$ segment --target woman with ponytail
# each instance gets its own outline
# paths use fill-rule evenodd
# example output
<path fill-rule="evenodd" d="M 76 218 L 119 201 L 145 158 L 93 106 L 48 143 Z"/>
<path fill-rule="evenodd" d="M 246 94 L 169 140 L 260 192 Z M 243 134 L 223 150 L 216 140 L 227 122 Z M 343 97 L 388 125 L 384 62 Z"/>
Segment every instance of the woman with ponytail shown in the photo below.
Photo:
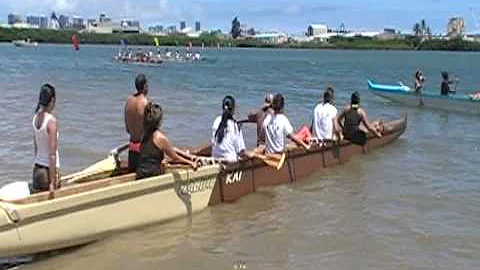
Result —
<path fill-rule="evenodd" d="M 48 191 L 52 192 L 59 187 L 59 178 L 58 133 L 58 124 L 56 119 L 52 114 L 55 104 L 56 99 L 55 88 L 49 84 L 43 84 L 40 90 L 39 99 L 32 123 L 34 132 L 34 152 L 35 156 L 34 160 L 33 179 L 33 188 L 35 192 L 44 191 Z"/>
<path fill-rule="evenodd" d="M 245 145 L 242 132 L 234 119 L 235 101 L 232 96 L 226 96 L 222 102 L 222 115 L 218 116 L 215 120 L 212 127 L 212 156 L 215 158 L 221 158 L 230 162 L 234 162 L 238 161 L 239 157 L 244 158 L 252 156 L 245 150 Z"/>
<path fill-rule="evenodd" d="M 136 179 L 140 179 L 155 176 L 163 173 L 162 166 L 162 162 L 165 154 L 170 157 L 172 163 L 182 163 L 190 165 L 193 169 L 197 169 L 197 164 L 178 155 L 173 146 L 165 135 L 160 130 L 163 118 L 163 112 L 161 106 L 150 102 L 145 106 L 143 126 L 144 131 L 140 149 L 138 168 L 136 170 Z"/>

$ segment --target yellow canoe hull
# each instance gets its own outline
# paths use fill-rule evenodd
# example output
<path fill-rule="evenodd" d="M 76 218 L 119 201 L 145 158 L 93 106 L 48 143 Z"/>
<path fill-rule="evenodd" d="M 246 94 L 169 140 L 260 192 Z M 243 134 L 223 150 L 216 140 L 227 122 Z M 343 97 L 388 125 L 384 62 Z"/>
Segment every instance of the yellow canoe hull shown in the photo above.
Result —
<path fill-rule="evenodd" d="M 190 215 L 207 207 L 220 169 L 218 165 L 200 168 L 196 171 L 184 169 L 176 169 L 165 175 L 134 181 L 134 174 L 65 187 L 57 192 L 54 199 L 46 199 L 47 194 L 37 194 L 23 200 L 11 202 L 0 202 L 0 257 L 4 257 L 29 254 L 69 247 L 92 242 L 110 233 Z"/>

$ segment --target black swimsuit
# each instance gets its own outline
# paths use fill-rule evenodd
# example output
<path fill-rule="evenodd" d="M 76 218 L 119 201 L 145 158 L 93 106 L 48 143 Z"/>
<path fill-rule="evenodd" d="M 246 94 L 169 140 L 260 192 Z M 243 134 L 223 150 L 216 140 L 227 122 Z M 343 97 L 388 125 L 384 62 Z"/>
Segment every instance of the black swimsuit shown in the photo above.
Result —
<path fill-rule="evenodd" d="M 153 134 L 150 139 L 149 139 L 140 146 L 139 161 L 138 167 L 136 171 L 136 179 L 140 179 L 154 176 L 159 175 L 163 173 L 161 165 L 164 157 L 164 152 L 157 147 L 153 141 Z"/>
<path fill-rule="evenodd" d="M 365 145 L 367 141 L 367 134 L 363 131 L 359 129 L 359 126 L 362 120 L 361 116 L 356 109 L 351 108 L 353 109 L 351 109 L 345 113 L 345 120 L 344 125 L 343 132 L 345 139 L 349 140 L 353 143 L 359 145 Z"/>

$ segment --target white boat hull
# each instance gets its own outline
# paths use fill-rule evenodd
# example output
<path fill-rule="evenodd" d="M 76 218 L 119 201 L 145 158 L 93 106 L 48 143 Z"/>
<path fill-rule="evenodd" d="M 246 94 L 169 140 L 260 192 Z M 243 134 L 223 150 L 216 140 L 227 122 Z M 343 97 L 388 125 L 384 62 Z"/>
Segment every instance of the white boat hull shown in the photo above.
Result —
<path fill-rule="evenodd" d="M 175 172 L 156 177 L 135 181 L 133 175 L 129 175 L 130 180 L 118 183 L 114 180 L 104 187 L 68 195 L 69 188 L 65 188 L 65 196 L 53 199 L 30 203 L 6 202 L 0 202 L 0 257 L 23 255 L 69 247 L 92 242 L 110 233 L 190 215 L 207 207 L 215 184 L 217 175 L 220 170 L 219 166 L 207 166 L 194 171 L 182 169 Z M 87 187 L 94 183 L 77 184 L 77 189 Z M 122 176 L 118 179 L 126 178 Z"/>

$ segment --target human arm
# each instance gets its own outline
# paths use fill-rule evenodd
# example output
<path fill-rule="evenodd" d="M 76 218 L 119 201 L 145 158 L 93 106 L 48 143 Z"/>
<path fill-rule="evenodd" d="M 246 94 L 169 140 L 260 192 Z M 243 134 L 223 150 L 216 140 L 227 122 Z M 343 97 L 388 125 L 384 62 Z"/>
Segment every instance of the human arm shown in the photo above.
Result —
<path fill-rule="evenodd" d="M 48 122 L 47 127 L 48 138 L 49 160 L 49 191 L 52 192 L 57 188 L 58 181 L 57 176 L 58 176 L 57 171 L 57 155 L 58 139 L 57 135 L 58 129 L 58 124 L 55 118 L 51 117 L 53 118 Z"/>
<path fill-rule="evenodd" d="M 124 119 L 125 131 L 128 133 L 130 133 L 129 128 L 127 117 L 127 109 L 128 99 L 126 103 L 125 102 L 124 111 Z"/>
<path fill-rule="evenodd" d="M 308 150 L 310 149 L 310 145 L 306 144 L 304 141 L 297 138 L 294 133 L 291 133 L 287 135 L 287 137 L 298 145 L 302 146 L 304 149 Z"/>
<path fill-rule="evenodd" d="M 182 163 L 190 165 L 190 166 L 194 169 L 198 168 L 196 163 L 185 158 L 177 154 L 176 150 L 175 152 L 175 147 L 171 144 L 167 137 L 162 134 L 162 135 L 157 136 L 154 138 L 154 142 L 157 147 L 163 150 L 166 155 L 170 157 L 173 163 Z"/>
<path fill-rule="evenodd" d="M 366 113 L 363 109 L 359 109 L 359 113 L 362 119 L 362 122 L 367 129 L 378 137 L 382 137 L 382 135 L 368 120 L 367 114 Z"/>
<path fill-rule="evenodd" d="M 343 134 L 342 129 L 343 131 L 343 127 L 341 123 L 341 122 L 345 116 L 346 110 L 347 109 L 344 109 L 338 114 L 336 116 L 333 121 L 334 121 L 334 128 L 335 132 L 340 140 L 344 139 L 343 138 Z"/>

